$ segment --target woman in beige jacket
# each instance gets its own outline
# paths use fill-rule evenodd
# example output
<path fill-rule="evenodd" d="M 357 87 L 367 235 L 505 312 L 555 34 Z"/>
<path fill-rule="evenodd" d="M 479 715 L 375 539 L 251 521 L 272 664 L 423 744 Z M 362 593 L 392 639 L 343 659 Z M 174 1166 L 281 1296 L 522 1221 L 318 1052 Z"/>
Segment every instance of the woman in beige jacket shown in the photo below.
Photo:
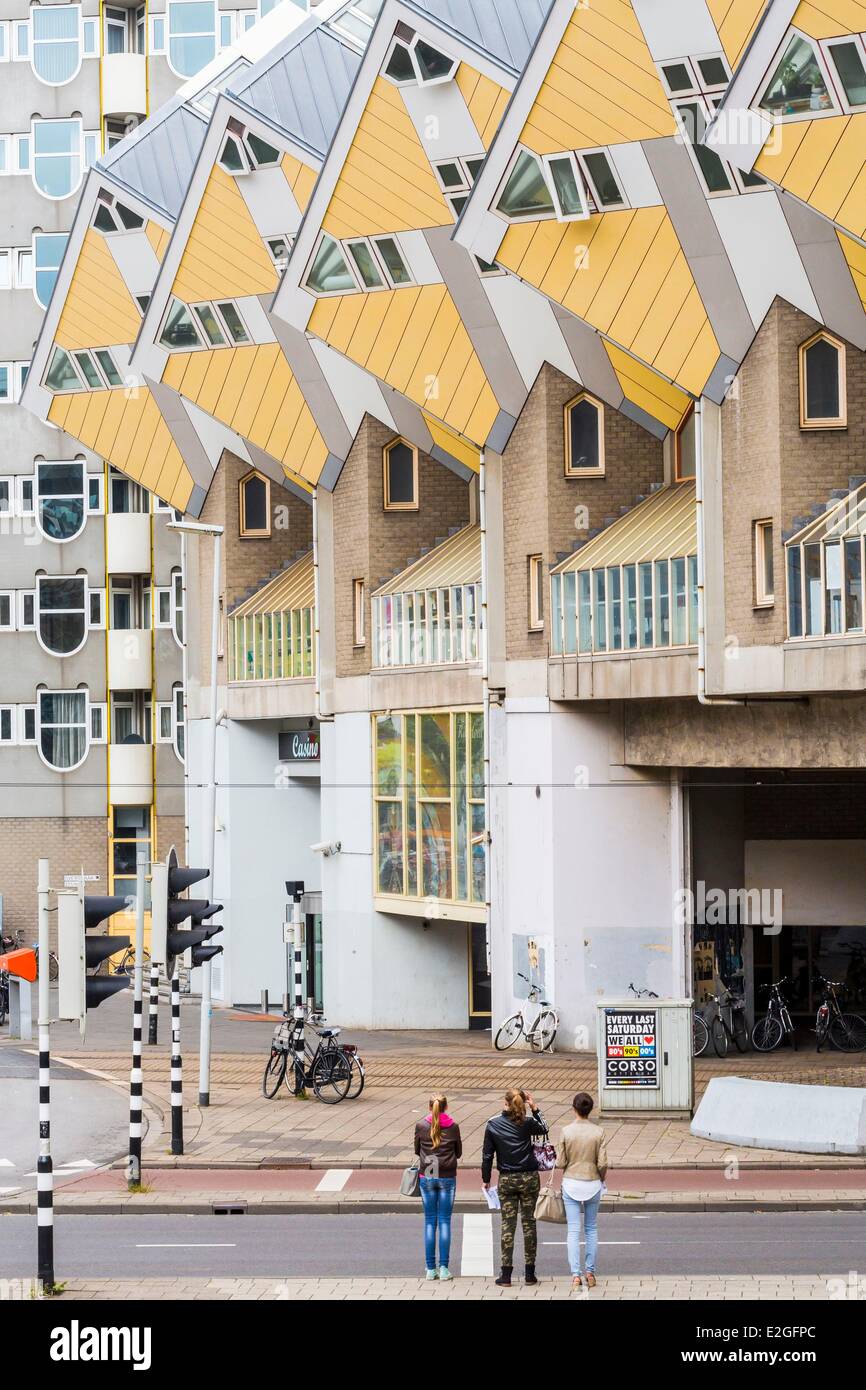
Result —
<path fill-rule="evenodd" d="M 596 1286 L 595 1270 L 598 1244 L 597 1219 L 608 1163 L 604 1132 L 599 1125 L 588 1120 L 594 1104 L 592 1098 L 586 1091 L 575 1095 L 573 1101 L 575 1120 L 563 1129 L 557 1165 L 563 1169 L 562 1191 L 568 1223 L 567 1250 L 570 1270 L 573 1277 L 573 1287 L 578 1288 L 582 1285 L 580 1230 L 582 1212 L 584 1221 L 586 1246 L 585 1261 L 587 1287 Z"/>

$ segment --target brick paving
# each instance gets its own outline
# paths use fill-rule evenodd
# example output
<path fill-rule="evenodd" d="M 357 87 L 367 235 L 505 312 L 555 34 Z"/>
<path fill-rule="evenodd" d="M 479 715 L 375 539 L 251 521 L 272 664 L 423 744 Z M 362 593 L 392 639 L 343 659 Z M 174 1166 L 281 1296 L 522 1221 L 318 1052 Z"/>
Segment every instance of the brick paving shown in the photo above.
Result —
<path fill-rule="evenodd" d="M 518 1282 L 509 1289 L 497 1287 L 491 1278 L 469 1277 L 443 1283 L 404 1278 L 361 1277 L 350 1279 L 328 1277 L 280 1279 L 238 1278 L 195 1279 L 191 1278 L 122 1280 L 106 1279 L 69 1279 L 57 1301 L 153 1301 L 396 1301 L 561 1300 L 589 1302 L 622 1301 L 824 1301 L 839 1297 L 834 1276 L 767 1275 L 763 1276 L 672 1276 L 601 1277 L 595 1290 L 573 1292 L 569 1278 L 543 1279 L 532 1288 Z"/>

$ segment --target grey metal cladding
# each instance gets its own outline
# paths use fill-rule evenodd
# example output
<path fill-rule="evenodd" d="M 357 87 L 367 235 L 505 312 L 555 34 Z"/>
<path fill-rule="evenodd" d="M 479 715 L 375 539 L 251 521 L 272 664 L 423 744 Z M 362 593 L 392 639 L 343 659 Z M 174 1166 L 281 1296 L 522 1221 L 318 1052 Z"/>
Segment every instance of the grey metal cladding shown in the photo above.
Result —
<path fill-rule="evenodd" d="M 519 416 L 526 399 L 526 387 L 478 274 L 471 254 L 452 240 L 453 227 L 447 226 L 424 231 L 424 235 L 451 297 L 464 324 L 499 405 L 513 416 Z"/>
<path fill-rule="evenodd" d="M 272 122 L 322 158 L 329 148 L 362 60 L 360 55 L 325 30 L 315 30 L 236 93 L 237 99 Z"/>
<path fill-rule="evenodd" d="M 619 409 L 623 400 L 623 393 L 621 385 L 599 334 L 588 324 L 560 305 L 551 302 L 551 307 L 575 366 L 576 378 L 589 391 L 614 408 Z"/>
<path fill-rule="evenodd" d="M 346 458 L 352 445 L 352 436 L 335 399 L 333 393 L 306 334 L 273 315 L 268 314 L 269 322 L 279 344 L 331 454 Z M 269 296 L 261 296 L 260 300 L 267 314 Z"/>
<path fill-rule="evenodd" d="M 554 0 L 407 0 L 408 7 L 434 19 L 444 32 L 449 30 L 487 56 L 516 74 L 522 71 Z"/>
<path fill-rule="evenodd" d="M 122 141 L 98 166 L 173 218 L 177 217 L 188 187 L 206 132 L 206 122 L 187 106 L 178 103 L 163 115 L 145 123 L 131 136 Z"/>
<path fill-rule="evenodd" d="M 825 325 L 859 348 L 866 348 L 866 317 L 834 225 L 828 220 L 791 195 L 779 192 L 779 201 L 796 245 Z"/>
<path fill-rule="evenodd" d="M 624 398 L 619 408 L 619 413 L 632 420 L 657 438 L 663 440 L 668 432 L 668 428 L 641 408 Z"/>
<path fill-rule="evenodd" d="M 716 339 L 722 352 L 741 361 L 751 345 L 755 333 L 754 326 L 721 236 L 687 150 L 678 138 L 664 138 L 643 142 L 643 148 L 663 201 L 707 313 Z"/>

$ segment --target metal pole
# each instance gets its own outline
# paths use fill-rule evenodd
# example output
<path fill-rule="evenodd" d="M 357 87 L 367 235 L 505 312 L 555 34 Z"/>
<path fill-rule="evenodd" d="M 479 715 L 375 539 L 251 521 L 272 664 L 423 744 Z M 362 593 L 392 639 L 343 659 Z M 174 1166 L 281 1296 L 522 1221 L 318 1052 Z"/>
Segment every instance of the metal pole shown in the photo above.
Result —
<path fill-rule="evenodd" d="M 134 976 L 132 1065 L 130 1077 L 129 1130 L 129 1148 L 127 1178 L 129 1190 L 141 1185 L 142 1093 L 142 1023 L 145 890 L 147 866 L 147 856 L 144 848 L 138 848 L 136 868 L 136 921 Z"/>
<path fill-rule="evenodd" d="M 180 1047 L 180 1000 L 179 981 L 176 965 L 171 981 L 171 1010 L 172 1032 L 171 1059 L 171 1155 L 182 1155 L 184 1151 L 183 1140 L 183 1112 L 182 1061 Z"/>
<path fill-rule="evenodd" d="M 148 1045 L 156 1045 L 158 1040 L 158 1013 L 159 991 L 159 968 L 157 963 L 152 960 L 151 964 L 149 994 L 149 1010 Z"/>
<path fill-rule="evenodd" d="M 37 1184 L 38 1278 L 43 1292 L 52 1292 L 55 1284 L 53 1237 L 53 1171 L 50 1147 L 50 943 L 49 920 L 50 872 L 48 859 L 38 859 L 38 1016 L 39 1054 L 39 1153 L 37 1163 Z"/>
<path fill-rule="evenodd" d="M 208 855 L 212 901 L 216 898 L 215 883 L 216 784 L 217 695 L 221 536 L 215 532 L 213 554 L 209 744 L 204 823 L 205 833 L 205 845 Z M 202 965 L 200 1015 L 199 1088 L 199 1106 L 209 1106 L 212 997 L 212 962 L 208 961 Z"/>
<path fill-rule="evenodd" d="M 305 1034 L 304 1027 L 305 1011 L 304 1007 L 302 958 L 303 946 L 302 936 L 303 928 L 301 909 L 301 896 L 296 892 L 293 898 L 292 911 L 294 958 L 294 1050 L 296 1067 L 300 1066 L 300 1076 L 305 1073 Z M 303 1094 L 305 1088 L 301 1085 L 297 1094 Z"/>

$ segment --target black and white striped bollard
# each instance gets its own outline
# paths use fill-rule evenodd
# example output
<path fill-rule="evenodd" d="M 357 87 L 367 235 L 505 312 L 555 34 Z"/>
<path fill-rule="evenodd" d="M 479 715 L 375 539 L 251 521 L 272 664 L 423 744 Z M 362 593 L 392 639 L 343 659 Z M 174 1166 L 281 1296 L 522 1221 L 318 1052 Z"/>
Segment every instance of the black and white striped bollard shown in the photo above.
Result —
<path fill-rule="evenodd" d="M 156 1045 L 158 1040 L 158 1014 L 159 992 L 159 967 L 157 963 L 152 961 L 151 966 L 149 991 L 148 1036 L 148 1045 Z"/>
<path fill-rule="evenodd" d="M 137 856 L 136 901 L 136 924 L 134 981 L 132 1066 L 130 1076 L 129 1126 L 129 1145 L 127 1178 L 130 1191 L 141 1186 L 142 1098 L 143 1083 L 142 1060 L 143 967 L 146 854 L 140 849 Z"/>
<path fill-rule="evenodd" d="M 171 1019 L 172 1033 L 171 1058 L 171 1155 L 182 1155 L 184 1151 L 183 1140 L 183 1105 L 182 1062 L 180 1046 L 180 997 L 179 980 L 176 970 L 171 980 Z"/>
<path fill-rule="evenodd" d="M 38 1279 L 43 1292 L 53 1293 L 55 1284 L 53 1234 L 53 1168 L 50 1147 L 50 949 L 49 922 L 50 869 L 48 860 L 38 860 L 38 1027 L 39 1049 L 38 1107 L 39 1149 L 37 1163 L 37 1243 Z"/>
<path fill-rule="evenodd" d="M 293 1048 L 296 1077 L 300 1078 L 296 1095 L 305 1096 L 305 1087 L 303 1083 L 306 1068 L 304 1023 L 305 1017 L 303 982 L 303 951 L 301 901 L 304 891 L 304 883 L 300 881 L 289 881 L 287 886 L 292 898 L 292 913 L 294 968 Z"/>

